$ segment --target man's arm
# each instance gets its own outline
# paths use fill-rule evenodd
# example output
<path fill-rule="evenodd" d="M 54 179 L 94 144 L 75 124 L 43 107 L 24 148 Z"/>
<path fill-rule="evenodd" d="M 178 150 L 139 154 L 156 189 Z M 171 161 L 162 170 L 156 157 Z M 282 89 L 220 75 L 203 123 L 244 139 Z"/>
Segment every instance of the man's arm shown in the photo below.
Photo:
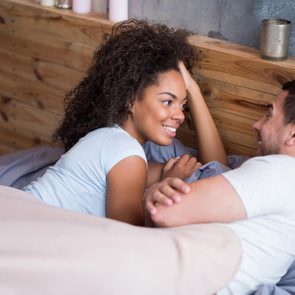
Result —
<path fill-rule="evenodd" d="M 156 202 L 156 209 L 151 211 L 146 202 L 146 208 L 151 214 L 151 218 L 156 225 L 166 227 L 177 226 L 196 223 L 224 223 L 248 218 L 247 217 L 245 208 L 241 199 L 233 187 L 222 175 L 218 175 L 189 184 L 186 184 L 178 178 L 169 178 L 159 183 L 152 186 L 146 194 L 146 200 L 150 200 L 159 201 L 166 197 L 173 198 L 173 196 L 178 195 L 182 197 L 180 202 L 174 203 L 169 206 L 162 205 Z M 189 191 L 186 193 L 180 193 L 182 192 Z"/>

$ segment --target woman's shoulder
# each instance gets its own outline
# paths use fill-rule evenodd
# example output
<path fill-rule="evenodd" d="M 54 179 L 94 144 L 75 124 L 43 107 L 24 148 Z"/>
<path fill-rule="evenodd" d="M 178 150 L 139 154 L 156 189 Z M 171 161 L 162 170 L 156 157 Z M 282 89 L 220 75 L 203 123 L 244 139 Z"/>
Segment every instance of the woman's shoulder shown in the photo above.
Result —
<path fill-rule="evenodd" d="M 76 144 L 68 153 L 71 154 L 81 154 L 83 151 L 83 154 L 88 153 L 89 156 L 95 154 L 99 154 L 107 149 L 110 153 L 116 152 L 120 152 L 122 150 L 142 150 L 142 147 L 136 139 L 131 136 L 119 126 L 116 125 L 112 127 L 107 127 L 99 128 L 90 132 L 85 136 L 79 140 Z"/>

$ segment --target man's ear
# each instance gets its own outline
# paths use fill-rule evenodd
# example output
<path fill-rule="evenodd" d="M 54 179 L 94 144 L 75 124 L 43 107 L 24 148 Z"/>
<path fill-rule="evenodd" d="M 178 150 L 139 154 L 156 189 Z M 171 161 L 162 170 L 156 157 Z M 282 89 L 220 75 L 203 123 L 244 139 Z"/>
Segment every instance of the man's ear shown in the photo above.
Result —
<path fill-rule="evenodd" d="M 289 136 L 286 143 L 289 146 L 295 146 L 295 125 L 291 124 L 293 125 L 291 126 Z"/>

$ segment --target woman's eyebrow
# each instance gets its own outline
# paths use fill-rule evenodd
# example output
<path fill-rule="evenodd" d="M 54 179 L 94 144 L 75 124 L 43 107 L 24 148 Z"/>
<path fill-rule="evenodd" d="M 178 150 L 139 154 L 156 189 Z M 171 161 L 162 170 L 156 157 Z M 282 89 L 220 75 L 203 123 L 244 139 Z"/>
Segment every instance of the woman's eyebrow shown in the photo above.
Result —
<path fill-rule="evenodd" d="M 172 96 L 175 100 L 176 99 L 176 95 L 170 92 L 159 92 L 161 93 L 157 93 L 157 95 L 163 95 L 164 94 Z"/>

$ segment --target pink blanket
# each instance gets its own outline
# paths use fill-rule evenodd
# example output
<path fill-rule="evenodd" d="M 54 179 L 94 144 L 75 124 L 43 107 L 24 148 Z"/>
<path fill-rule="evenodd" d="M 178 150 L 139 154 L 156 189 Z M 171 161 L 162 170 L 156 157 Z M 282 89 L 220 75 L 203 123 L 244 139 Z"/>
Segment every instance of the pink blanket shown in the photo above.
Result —
<path fill-rule="evenodd" d="M 130 295 L 195 294 L 212 294 L 226 285 L 234 274 L 239 264 L 241 256 L 241 245 L 237 237 L 228 229 L 221 225 L 213 224 L 193 225 L 168 229 L 157 229 L 137 227 L 105 218 L 93 217 L 48 206 L 32 198 L 26 193 L 16 189 L 0 186 L 0 294 L 14 294 L 31 295 L 36 294 L 107 295 L 126 294 Z"/>

